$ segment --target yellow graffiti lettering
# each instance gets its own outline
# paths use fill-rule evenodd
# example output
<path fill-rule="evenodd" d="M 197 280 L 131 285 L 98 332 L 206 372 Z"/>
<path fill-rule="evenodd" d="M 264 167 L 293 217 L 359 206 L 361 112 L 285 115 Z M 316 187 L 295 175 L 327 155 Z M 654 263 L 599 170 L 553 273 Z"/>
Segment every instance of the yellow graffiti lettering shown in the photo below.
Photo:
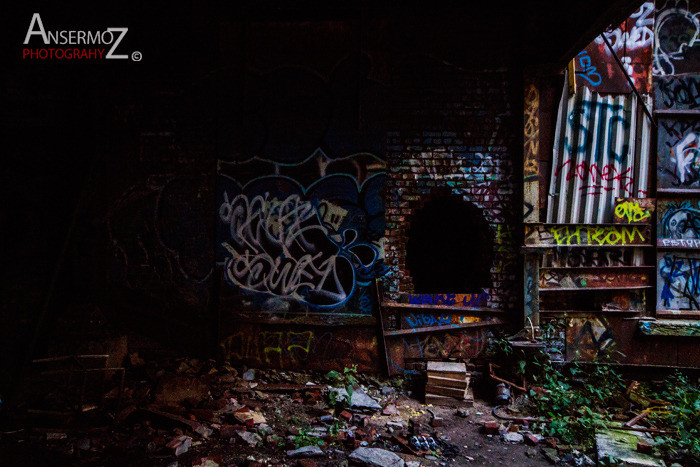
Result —
<path fill-rule="evenodd" d="M 616 218 L 622 219 L 628 222 L 641 222 L 651 217 L 651 212 L 645 210 L 640 206 L 638 202 L 625 201 L 620 203 L 616 206 L 614 211 Z"/>

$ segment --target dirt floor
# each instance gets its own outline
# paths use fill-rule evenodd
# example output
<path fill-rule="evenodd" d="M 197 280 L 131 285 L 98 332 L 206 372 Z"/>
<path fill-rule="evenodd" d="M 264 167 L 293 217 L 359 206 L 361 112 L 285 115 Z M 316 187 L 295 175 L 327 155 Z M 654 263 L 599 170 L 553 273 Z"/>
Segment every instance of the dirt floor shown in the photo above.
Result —
<path fill-rule="evenodd" d="M 552 465 L 545 457 L 546 440 L 530 446 L 516 435 L 513 444 L 502 439 L 509 429 L 514 432 L 516 423 L 500 420 L 493 415 L 493 406 L 477 398 L 472 407 L 440 407 L 421 404 L 414 396 L 417 392 L 396 379 L 390 381 L 357 374 L 358 385 L 351 401 L 363 393 L 366 397 L 356 406 L 333 405 L 327 378 L 319 373 L 221 368 L 210 362 L 183 360 L 161 363 L 140 361 L 132 358 L 121 400 L 117 406 L 118 387 L 110 388 L 104 403 L 86 407 L 79 414 L 57 410 L 60 392 L 56 386 L 44 393 L 40 410 L 30 408 L 39 404 L 34 395 L 28 395 L 22 412 L 5 421 L 0 440 L 0 457 L 3 465 L 61 465 L 268 466 L 400 465 L 401 458 L 407 466 L 484 465 Z M 410 441 L 412 436 L 432 437 L 435 444 L 425 451 L 417 451 Z M 492 422 L 492 434 L 486 434 L 485 422 Z M 304 444 L 317 446 L 293 452 Z M 586 465 L 577 461 L 570 455 L 571 465 Z M 559 458 L 565 460 L 566 452 L 559 450 Z"/>

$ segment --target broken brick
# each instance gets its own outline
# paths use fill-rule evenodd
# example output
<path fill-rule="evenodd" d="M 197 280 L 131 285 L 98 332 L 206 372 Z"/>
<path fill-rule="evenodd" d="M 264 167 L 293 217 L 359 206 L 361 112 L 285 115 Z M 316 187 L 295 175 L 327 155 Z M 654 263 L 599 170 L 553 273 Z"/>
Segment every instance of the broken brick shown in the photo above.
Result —
<path fill-rule="evenodd" d="M 435 418 L 431 419 L 430 424 L 432 427 L 442 427 L 443 425 L 443 419 L 439 417 L 433 417 Z"/>
<path fill-rule="evenodd" d="M 524 433 L 523 435 L 526 443 L 530 445 L 537 445 L 540 441 L 540 437 L 532 433 Z"/>
<path fill-rule="evenodd" d="M 339 416 L 347 421 L 350 421 L 352 418 L 352 414 L 349 412 L 345 410 L 343 410 L 339 415 Z"/>
<path fill-rule="evenodd" d="M 648 454 L 652 454 L 653 452 L 653 445 L 649 443 L 641 442 L 641 441 L 637 443 L 637 451 L 641 453 Z"/>
<path fill-rule="evenodd" d="M 488 434 L 495 435 L 499 433 L 499 425 L 497 421 L 493 420 L 489 421 L 484 422 L 484 430 L 486 434 Z"/>

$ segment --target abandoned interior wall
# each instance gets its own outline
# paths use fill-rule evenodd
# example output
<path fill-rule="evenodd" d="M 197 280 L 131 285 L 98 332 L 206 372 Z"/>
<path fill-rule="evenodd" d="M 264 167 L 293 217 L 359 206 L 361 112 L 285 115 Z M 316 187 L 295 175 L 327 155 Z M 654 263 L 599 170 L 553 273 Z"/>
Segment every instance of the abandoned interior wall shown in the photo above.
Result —
<path fill-rule="evenodd" d="M 653 315 L 660 295 L 668 298 L 666 308 L 698 308 L 680 292 L 696 295 L 692 259 L 681 269 L 657 268 L 671 282 L 654 297 L 654 227 L 663 231 L 657 242 L 691 240 L 671 222 L 680 218 L 693 225 L 697 202 L 687 191 L 667 195 L 658 210 L 659 226 L 604 224 L 590 235 L 547 218 L 552 170 L 573 190 L 585 172 L 623 194 L 632 175 L 637 198 L 643 185 L 638 143 L 628 166 L 554 166 L 553 148 L 566 145 L 565 134 L 557 142 L 556 122 L 569 117 L 559 115 L 560 78 L 536 76 L 523 83 L 522 68 L 556 61 L 594 19 L 597 23 L 603 2 L 584 2 L 576 15 L 563 14 L 571 5 L 552 1 L 549 16 L 520 4 L 508 10 L 481 4 L 478 14 L 464 8 L 335 7 L 289 9 L 251 5 L 238 8 L 164 10 L 155 5 L 109 14 L 110 22 L 132 26 L 124 46 L 144 49 L 141 63 L 19 63 L 15 55 L 3 92 L 7 106 L 2 118 L 12 162 L 3 187 L 7 200 L 22 200 L 2 211 L 6 249 L 3 285 L 12 297 L 2 303 L 3 340 L 8 348 L 26 349 L 35 341 L 34 355 L 73 352 L 85 336 L 145 334 L 189 354 L 215 354 L 250 365 L 325 369 L 355 363 L 363 370 L 409 371 L 425 359 L 474 355 L 483 348 L 488 326 L 525 324 L 524 318 L 559 317 L 571 307 L 548 307 L 547 297 L 572 295 L 584 318 L 595 310 L 600 321 L 577 342 L 592 349 L 604 345 L 605 320 Z M 697 79 L 685 73 L 696 71 L 695 47 L 674 48 L 676 33 L 698 9 L 694 4 L 651 15 L 647 6 L 608 36 L 644 95 L 657 88 L 667 110 L 695 111 Z M 645 130 L 638 101 L 633 126 L 631 90 L 599 39 L 576 58 L 577 99 L 572 108 L 577 134 L 623 135 L 617 154 Z M 562 281 L 619 280 L 608 271 L 580 270 L 577 277 L 544 276 L 540 268 L 603 265 L 635 268 L 623 270 L 634 287 L 652 287 L 643 294 L 607 291 L 579 301 L 578 291 L 538 291 L 560 287 Z M 412 230 L 437 218 L 444 226 L 471 226 L 473 246 L 462 245 L 464 256 L 443 259 L 409 243 Z M 695 148 L 686 138 L 694 125 L 692 116 L 659 118 L 659 144 Z M 609 132 L 580 103 L 613 91 L 625 101 Z M 421 284 L 421 269 L 409 267 L 408 251 L 433 270 L 459 268 L 445 278 L 445 289 Z M 91 14 L 46 7 L 43 13 L 55 24 L 82 27 L 96 20 Z M 522 282 L 520 204 L 530 232 L 549 240 L 528 253 Z M 675 159 L 686 165 L 681 190 L 693 190 L 697 172 L 688 158 L 664 157 L 658 165 L 675 171 Z M 570 249 L 553 249 L 557 241 L 595 243 Z M 27 24 L 8 24 L 12 37 L 24 37 Z M 664 172 L 658 189 L 681 189 Z M 7 352 L 1 371 L 11 373 L 17 359 Z M 648 82 L 649 54 L 656 53 L 654 83 Z M 431 200 L 455 210 L 430 214 Z M 628 312 L 612 316 L 601 307 L 611 303 Z M 477 278 L 459 285 L 453 277 L 467 271 Z M 635 245 L 599 247 L 599 242 L 624 241 Z M 619 110 L 616 103 L 596 105 L 596 109 Z M 525 131 L 521 156 L 520 113 Z M 606 216 L 615 208 L 609 195 Z"/>
<path fill-rule="evenodd" d="M 603 33 L 611 46 L 600 36 L 575 57 L 568 71 L 576 75 L 564 88 L 556 121 L 554 145 L 545 207 L 540 207 L 548 224 L 538 224 L 530 217 L 525 217 L 527 259 L 525 273 L 526 312 L 547 324 L 554 324 L 565 345 L 565 359 L 591 360 L 608 353 L 622 363 L 697 367 L 700 361 L 692 349 L 696 323 L 682 320 L 697 316 L 697 283 L 694 279 L 696 238 L 694 221 L 695 137 L 696 74 L 698 68 L 695 38 L 700 32 L 693 15 L 700 9 L 698 2 L 667 2 L 659 6 L 647 1 L 616 29 Z M 541 199 L 542 186 L 527 189 L 533 181 L 525 181 L 525 201 Z M 642 100 L 633 94 L 621 67 L 628 73 Z M 643 107 L 653 111 L 658 127 L 653 127 Z M 620 66 L 614 61 L 610 48 L 622 59 Z M 657 154 L 657 172 L 653 174 L 653 154 Z"/>

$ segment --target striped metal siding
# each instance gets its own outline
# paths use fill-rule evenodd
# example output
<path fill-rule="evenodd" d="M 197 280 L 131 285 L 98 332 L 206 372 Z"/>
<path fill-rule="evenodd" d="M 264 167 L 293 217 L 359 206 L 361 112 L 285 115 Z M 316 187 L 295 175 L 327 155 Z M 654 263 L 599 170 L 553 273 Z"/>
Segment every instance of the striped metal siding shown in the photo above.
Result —
<path fill-rule="evenodd" d="M 574 96 L 570 96 L 566 86 L 560 102 L 556 128 L 547 212 L 547 223 L 612 223 L 615 197 L 632 197 L 645 198 L 648 180 L 650 123 L 635 95 L 602 96 L 583 86 L 579 86 Z M 650 101 L 646 95 L 645 100 Z"/>

